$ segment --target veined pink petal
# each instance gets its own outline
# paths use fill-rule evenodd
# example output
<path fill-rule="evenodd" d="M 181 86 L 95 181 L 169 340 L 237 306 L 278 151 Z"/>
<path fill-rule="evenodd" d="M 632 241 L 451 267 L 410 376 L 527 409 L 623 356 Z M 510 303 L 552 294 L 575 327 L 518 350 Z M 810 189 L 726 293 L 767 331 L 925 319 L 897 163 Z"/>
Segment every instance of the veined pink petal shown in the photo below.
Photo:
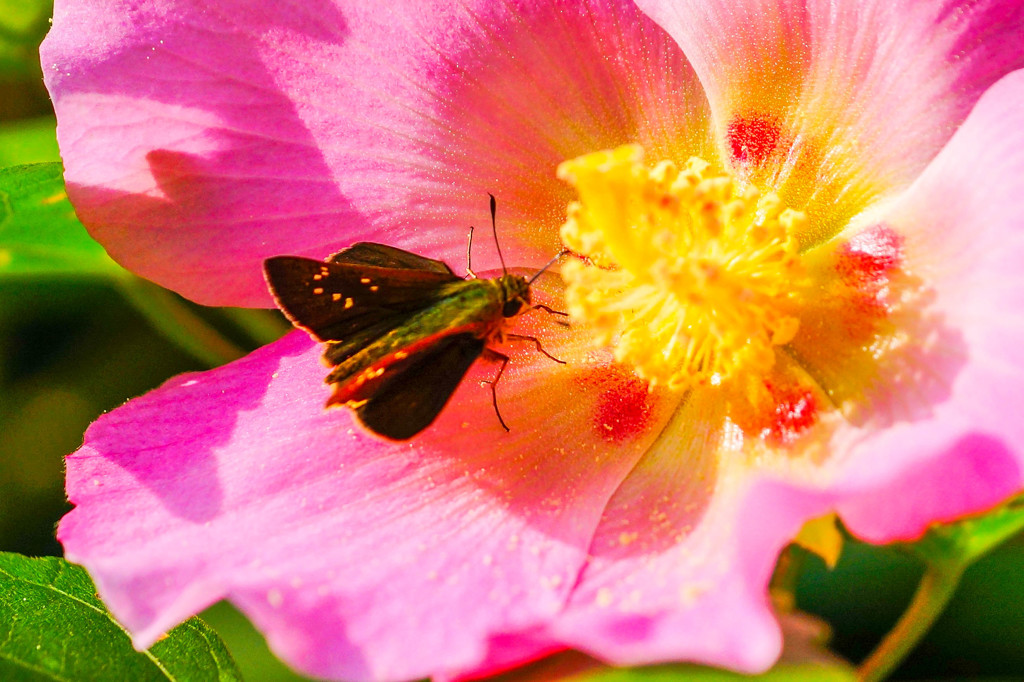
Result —
<path fill-rule="evenodd" d="M 766 587 L 778 552 L 804 521 L 825 506 L 792 503 L 779 514 L 763 513 L 737 522 L 755 476 L 740 451 L 730 450 L 728 436 L 723 432 L 722 407 L 695 395 L 686 402 L 610 501 L 589 551 L 591 558 L 565 612 L 556 622 L 555 631 L 575 647 L 622 665 L 678 660 L 696 660 L 750 672 L 764 671 L 778 658 L 782 639 L 768 601 Z"/>
<path fill-rule="evenodd" d="M 743 0 L 638 0 L 638 5 L 672 34 L 696 70 L 710 102 L 722 150 L 738 166 L 763 175 L 791 206 L 808 211 L 817 222 L 805 241 L 818 241 L 840 231 L 851 217 L 873 201 L 906 186 L 940 150 L 986 88 L 1008 72 L 1024 64 L 1019 38 L 1024 32 L 1024 7 L 1014 0 L 987 0 L 981 3 L 876 1 L 862 2 Z"/>
<path fill-rule="evenodd" d="M 69 559 L 86 564 L 108 606 L 133 633 L 136 645 L 147 646 L 173 625 L 218 599 L 226 596 L 250 616 L 282 657 L 311 674 L 349 679 L 403 679 L 492 669 L 532 658 L 562 646 L 543 632 L 573 587 L 605 503 L 672 410 L 668 402 L 654 408 L 650 428 L 612 439 L 600 427 L 581 431 L 604 394 L 581 379 L 605 366 L 559 365 L 526 343 L 512 341 L 504 348 L 513 358 L 498 387 L 499 404 L 512 430 L 505 434 L 494 415 L 488 385 L 498 365 L 479 360 L 436 423 L 410 443 L 390 443 L 366 434 L 343 408 L 328 410 L 319 347 L 300 331 L 235 363 L 210 372 L 185 375 L 101 418 L 89 429 L 83 449 L 68 458 L 68 494 L 75 507 L 58 529 Z M 567 356 L 576 355 L 571 342 L 545 336 L 545 350 Z M 558 326 L 539 310 L 523 317 L 539 319 L 517 331 Z M 509 646 L 489 647 L 505 638 Z"/>
<path fill-rule="evenodd" d="M 558 162 L 587 151 L 635 140 L 662 151 L 699 151 L 709 140 L 705 102 L 683 55 L 663 31 L 625 0 L 596 0 L 580 3 L 391 3 L 386 11 L 347 0 L 253 7 L 252 3 L 160 0 L 143 4 L 83 0 L 57 3 L 53 28 L 41 51 L 60 125 L 59 135 L 70 196 L 81 219 L 117 260 L 136 272 L 206 304 L 270 305 L 259 267 L 264 258 L 285 253 L 323 257 L 357 240 L 382 241 L 461 264 L 467 227 L 487 225 L 487 191 L 498 195 L 501 239 L 515 263 L 540 265 L 558 250 L 557 230 L 571 192 L 554 177 Z M 477 255 L 477 268 L 497 266 L 494 250 L 484 247 Z"/>
<path fill-rule="evenodd" d="M 1024 400 L 1024 254 L 1024 133 L 1018 124 L 1024 117 L 1024 70 L 1005 76 L 985 94 L 963 126 L 905 194 L 883 216 L 884 222 L 906 237 L 907 267 L 934 286 L 933 317 L 950 333 L 922 339 L 933 362 L 907 365 L 907 371 L 885 374 L 874 395 L 930 403 L 931 411 L 916 410 L 859 447 L 847 465 L 846 479 L 884 481 L 878 494 L 845 504 L 843 514 L 851 529 L 875 541 L 914 537 L 933 521 L 950 519 L 987 508 L 1022 487 L 1024 464 L 1024 423 L 1016 415 Z M 943 363 L 934 360 L 944 356 L 958 367 L 955 373 L 943 375 Z M 890 506 L 876 504 L 883 497 L 891 500 Z"/>

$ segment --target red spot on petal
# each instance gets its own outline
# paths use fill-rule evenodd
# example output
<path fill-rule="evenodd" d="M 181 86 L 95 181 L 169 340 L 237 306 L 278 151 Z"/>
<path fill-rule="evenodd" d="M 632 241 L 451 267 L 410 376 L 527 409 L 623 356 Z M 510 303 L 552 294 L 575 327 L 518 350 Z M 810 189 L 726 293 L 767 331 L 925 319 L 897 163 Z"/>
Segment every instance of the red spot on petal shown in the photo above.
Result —
<path fill-rule="evenodd" d="M 593 418 L 593 429 L 606 442 L 617 443 L 640 434 L 649 424 L 652 416 L 654 399 L 648 388 L 647 383 L 628 371 L 618 367 L 610 367 L 603 371 L 599 387 L 600 392 Z"/>
<path fill-rule="evenodd" d="M 732 120 L 728 125 L 726 135 L 729 151 L 734 162 L 751 164 L 755 166 L 760 166 L 766 161 L 778 145 L 780 136 L 780 127 L 777 120 L 773 117 L 759 115 L 747 117 L 739 117 Z"/>
<path fill-rule="evenodd" d="M 838 260 L 836 266 L 837 271 L 845 283 L 859 289 L 873 289 L 888 282 L 888 273 L 901 264 L 903 259 L 903 237 L 885 225 L 876 225 L 865 230 L 850 239 L 837 250 Z"/>
<path fill-rule="evenodd" d="M 762 430 L 762 435 L 767 441 L 779 445 L 789 444 L 817 422 L 819 407 L 814 393 L 808 388 L 798 385 L 778 386 L 767 382 L 766 387 L 771 395 L 773 407 L 771 412 L 767 416 L 767 422 Z"/>
<path fill-rule="evenodd" d="M 876 225 L 859 233 L 837 249 L 836 270 L 843 284 L 853 290 L 846 296 L 849 309 L 856 312 L 856 316 L 849 316 L 848 323 L 858 327 L 863 326 L 865 319 L 886 317 L 890 309 L 887 302 L 891 274 L 903 262 L 903 237 L 885 225 Z"/>

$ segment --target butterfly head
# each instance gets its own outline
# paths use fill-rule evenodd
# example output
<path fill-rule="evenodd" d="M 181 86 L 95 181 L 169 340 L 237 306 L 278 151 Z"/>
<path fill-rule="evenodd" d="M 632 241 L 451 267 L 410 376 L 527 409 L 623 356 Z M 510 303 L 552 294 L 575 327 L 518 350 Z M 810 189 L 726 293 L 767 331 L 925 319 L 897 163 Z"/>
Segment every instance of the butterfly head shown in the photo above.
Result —
<path fill-rule="evenodd" d="M 499 278 L 504 301 L 502 311 L 503 317 L 508 318 L 513 317 L 521 312 L 524 306 L 530 306 L 530 286 L 525 277 L 507 274 Z"/>

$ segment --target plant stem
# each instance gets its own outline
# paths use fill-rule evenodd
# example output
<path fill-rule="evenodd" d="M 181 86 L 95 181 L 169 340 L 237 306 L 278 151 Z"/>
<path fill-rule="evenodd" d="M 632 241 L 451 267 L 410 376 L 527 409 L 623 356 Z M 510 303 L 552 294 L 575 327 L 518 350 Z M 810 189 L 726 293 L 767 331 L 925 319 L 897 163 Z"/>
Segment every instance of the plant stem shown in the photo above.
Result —
<path fill-rule="evenodd" d="M 221 311 L 225 318 L 241 330 L 258 345 L 265 345 L 278 339 L 293 328 L 277 311 L 258 309 L 222 308 Z"/>
<path fill-rule="evenodd" d="M 916 592 L 909 606 L 894 627 L 865 661 L 859 666 L 857 679 L 861 682 L 879 682 L 891 674 L 920 641 L 941 614 L 956 590 L 967 564 L 953 560 L 933 560 L 926 563 L 926 568 Z"/>
<path fill-rule="evenodd" d="M 127 299 L 147 320 L 157 330 L 183 350 L 210 367 L 219 366 L 242 356 L 244 351 L 227 339 L 215 328 L 191 310 L 186 303 L 167 290 L 140 278 L 130 278 L 120 283 L 120 289 Z"/>

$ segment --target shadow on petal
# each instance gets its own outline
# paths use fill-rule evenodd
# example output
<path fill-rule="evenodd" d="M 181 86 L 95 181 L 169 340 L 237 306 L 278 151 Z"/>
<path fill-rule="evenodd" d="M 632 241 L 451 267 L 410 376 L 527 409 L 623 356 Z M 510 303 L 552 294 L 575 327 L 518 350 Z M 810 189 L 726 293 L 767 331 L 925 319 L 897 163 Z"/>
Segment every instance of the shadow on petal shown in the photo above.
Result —
<path fill-rule="evenodd" d="M 130 494 L 134 483 L 144 486 L 174 516 L 194 522 L 206 521 L 220 514 L 224 496 L 216 451 L 238 437 L 236 426 L 239 414 L 259 407 L 272 377 L 261 361 L 267 350 L 262 349 L 238 362 L 258 369 L 227 374 L 189 373 L 173 378 L 157 390 L 135 399 L 97 420 L 87 431 L 83 448 L 68 458 L 68 497 L 73 504 L 81 504 L 94 496 Z M 290 358 L 308 350 L 308 343 L 287 344 L 281 358 Z M 107 460 L 115 469 L 95 461 L 98 457 Z M 165 461 L 172 443 L 173 463 Z M 296 333 L 292 341 L 304 341 L 304 334 Z M 121 471 L 130 478 L 113 476 L 112 471 Z"/>
<path fill-rule="evenodd" d="M 75 31 L 54 31 L 42 51 L 51 64 L 46 77 L 61 119 L 61 146 L 67 169 L 68 193 L 82 221 L 117 261 L 127 268 L 204 304 L 270 306 L 260 267 L 263 258 L 284 253 L 324 256 L 324 236 L 347 224 L 362 225 L 366 221 L 339 192 L 334 175 L 299 108 L 304 104 L 287 91 L 286 71 L 301 71 L 300 55 L 286 54 L 277 39 L 330 51 L 342 47 L 349 33 L 335 3 L 320 0 L 285 13 L 261 12 L 247 5 L 194 8 L 181 1 L 157 22 L 147 13 L 160 13 L 160 8 L 133 10 L 124 18 L 133 33 L 112 41 L 106 22 L 66 15 L 87 9 L 70 8 L 58 13 L 57 21 L 75 21 Z M 197 12 L 219 16 L 207 26 L 181 18 Z M 109 44 L 106 52 L 80 48 L 80 43 Z"/>

